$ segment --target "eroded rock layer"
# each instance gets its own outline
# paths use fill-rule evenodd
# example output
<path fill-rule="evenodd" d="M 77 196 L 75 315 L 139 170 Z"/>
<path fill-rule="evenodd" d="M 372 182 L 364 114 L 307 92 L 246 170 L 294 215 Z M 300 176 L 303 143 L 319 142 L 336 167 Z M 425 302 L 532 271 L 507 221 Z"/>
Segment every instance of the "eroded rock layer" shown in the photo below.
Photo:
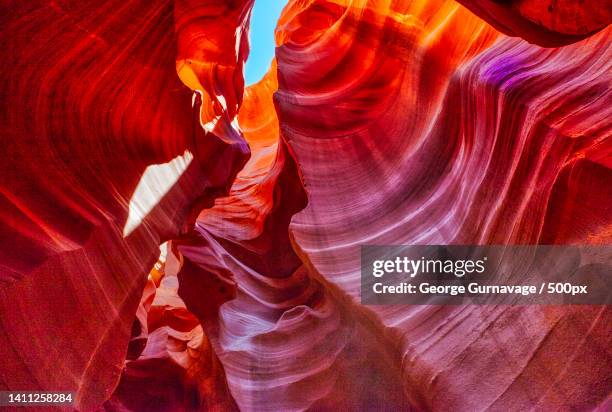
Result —
<path fill-rule="evenodd" d="M 208 95 L 232 103 L 242 91 L 242 81 L 230 86 L 240 74 L 247 51 L 246 42 L 235 39 L 246 19 L 251 2 L 225 7 L 213 3 L 194 8 L 176 1 L 65 1 L 3 2 L 2 6 L 1 131 L 4 157 L 0 170 L 0 260 L 0 358 L 4 359 L 0 374 L 2 390 L 70 390 L 76 393 L 76 406 L 86 410 L 99 405 L 111 396 L 121 374 L 133 321 L 148 273 L 159 254 L 159 243 L 191 228 L 197 212 L 227 190 L 248 157 L 248 147 L 234 124 L 235 111 L 214 105 Z M 214 67 L 233 68 L 239 74 L 231 75 L 220 69 L 214 78 L 225 87 L 203 87 L 198 96 L 177 77 L 177 58 L 190 57 Z M 236 45 L 229 50 L 206 53 L 206 44 L 193 48 L 193 40 L 208 30 Z M 233 16 L 232 25 L 216 20 L 212 13 Z M 205 130 L 201 125 L 212 121 L 216 126 Z"/>
<path fill-rule="evenodd" d="M 248 29 L 252 1 L 179 0 L 110 2 L 43 1 L 2 4 L 1 125 L 6 156 L 0 170 L 0 380 L 1 390 L 73 390 L 78 410 L 138 411 L 225 410 L 279 411 L 326 410 L 605 410 L 612 387 L 612 314 L 608 306 L 364 306 L 360 304 L 360 244 L 609 244 L 612 239 L 612 97 L 612 55 L 609 2 L 450 0 L 293 0 L 283 11 L 276 30 L 276 57 L 263 80 L 245 89 L 242 70 L 248 51 Z"/>
<path fill-rule="evenodd" d="M 610 191 L 604 181 L 610 181 L 611 126 L 610 113 L 611 50 L 609 29 L 580 42 L 563 48 L 545 49 L 502 35 L 455 3 L 442 2 L 396 2 L 387 9 L 362 9 L 351 3 L 344 7 L 335 2 L 296 3 L 277 33 L 282 45 L 277 50 L 279 89 L 275 95 L 282 133 L 292 147 L 309 199 L 308 207 L 294 217 L 291 228 L 299 255 L 355 305 L 354 311 L 374 320 L 381 334 L 392 335 L 400 351 L 404 390 L 413 405 L 420 409 L 459 410 L 589 409 L 605 401 L 610 391 L 610 308 L 540 307 L 359 307 L 360 280 L 360 244 L 475 244 L 610 243 Z M 578 176 L 593 190 L 579 189 Z M 368 40 L 347 43 L 346 36 Z M 320 60 L 303 58 L 305 54 L 319 56 Z M 319 22 L 306 26 L 291 22 Z"/>
<path fill-rule="evenodd" d="M 573 43 L 590 36 L 606 27 L 612 19 L 612 3 L 608 0 L 601 1 L 591 0 L 582 0 L 578 1 L 568 0 L 457 0 L 496 28 L 508 35 L 521 37 L 532 43 L 548 47 L 555 47 Z"/>

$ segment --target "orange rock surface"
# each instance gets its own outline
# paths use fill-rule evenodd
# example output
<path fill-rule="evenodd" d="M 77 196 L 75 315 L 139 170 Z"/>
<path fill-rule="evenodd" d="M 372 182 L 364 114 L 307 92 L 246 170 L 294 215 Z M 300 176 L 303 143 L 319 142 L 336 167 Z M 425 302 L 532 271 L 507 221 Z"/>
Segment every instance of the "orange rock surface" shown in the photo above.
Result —
<path fill-rule="evenodd" d="M 360 244 L 609 244 L 612 239 L 612 105 L 612 51 L 610 2 L 450 0 L 291 0 L 276 27 L 276 56 L 263 80 L 245 89 L 243 77 L 252 0 L 60 1 L 3 2 L 0 75 L 2 90 L 0 124 L 4 157 L 0 175 L 0 390 L 74 390 L 77 410 L 141 411 L 218 410 L 585 410 L 610 408 L 612 315 L 608 306 L 365 306 L 360 303 Z"/>

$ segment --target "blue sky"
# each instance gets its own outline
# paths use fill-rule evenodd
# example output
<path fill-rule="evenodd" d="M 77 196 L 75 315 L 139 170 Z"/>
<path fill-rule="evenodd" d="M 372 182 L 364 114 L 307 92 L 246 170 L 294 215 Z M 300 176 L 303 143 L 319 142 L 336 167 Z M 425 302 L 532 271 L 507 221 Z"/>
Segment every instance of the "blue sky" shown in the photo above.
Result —
<path fill-rule="evenodd" d="M 287 4 L 287 0 L 255 0 L 250 23 L 250 53 L 245 68 L 245 81 L 247 86 L 260 80 L 269 68 L 271 61 L 274 56 L 275 45 L 274 38 L 274 30 L 283 7 Z"/>

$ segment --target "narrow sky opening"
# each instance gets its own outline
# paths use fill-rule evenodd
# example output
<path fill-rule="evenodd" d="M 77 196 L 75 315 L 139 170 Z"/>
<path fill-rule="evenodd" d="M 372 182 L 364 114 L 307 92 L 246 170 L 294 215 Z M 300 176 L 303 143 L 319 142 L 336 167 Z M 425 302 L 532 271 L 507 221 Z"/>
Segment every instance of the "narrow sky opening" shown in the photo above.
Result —
<path fill-rule="evenodd" d="M 244 72 L 246 85 L 250 85 L 259 81 L 267 71 L 274 56 L 275 49 L 274 32 L 282 10 L 286 4 L 288 0 L 255 0 L 250 23 L 250 52 L 246 63 Z"/>

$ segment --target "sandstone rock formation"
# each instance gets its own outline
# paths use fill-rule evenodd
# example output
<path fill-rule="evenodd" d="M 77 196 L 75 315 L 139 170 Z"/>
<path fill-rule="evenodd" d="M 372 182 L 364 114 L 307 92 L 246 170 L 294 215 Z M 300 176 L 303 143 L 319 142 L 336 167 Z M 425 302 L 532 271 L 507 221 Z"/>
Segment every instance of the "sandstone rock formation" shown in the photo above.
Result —
<path fill-rule="evenodd" d="M 245 89 L 242 70 L 247 56 L 251 0 L 53 1 L 2 3 L 1 124 L 5 157 L 0 168 L 0 390 L 75 390 L 78 410 L 286 410 L 606 410 L 612 385 L 612 314 L 608 306 L 361 306 L 358 256 L 362 244 L 609 244 L 612 239 L 612 95 L 612 51 L 610 2 L 451 0 L 291 0 L 276 26 L 276 57 L 264 79 Z"/>

